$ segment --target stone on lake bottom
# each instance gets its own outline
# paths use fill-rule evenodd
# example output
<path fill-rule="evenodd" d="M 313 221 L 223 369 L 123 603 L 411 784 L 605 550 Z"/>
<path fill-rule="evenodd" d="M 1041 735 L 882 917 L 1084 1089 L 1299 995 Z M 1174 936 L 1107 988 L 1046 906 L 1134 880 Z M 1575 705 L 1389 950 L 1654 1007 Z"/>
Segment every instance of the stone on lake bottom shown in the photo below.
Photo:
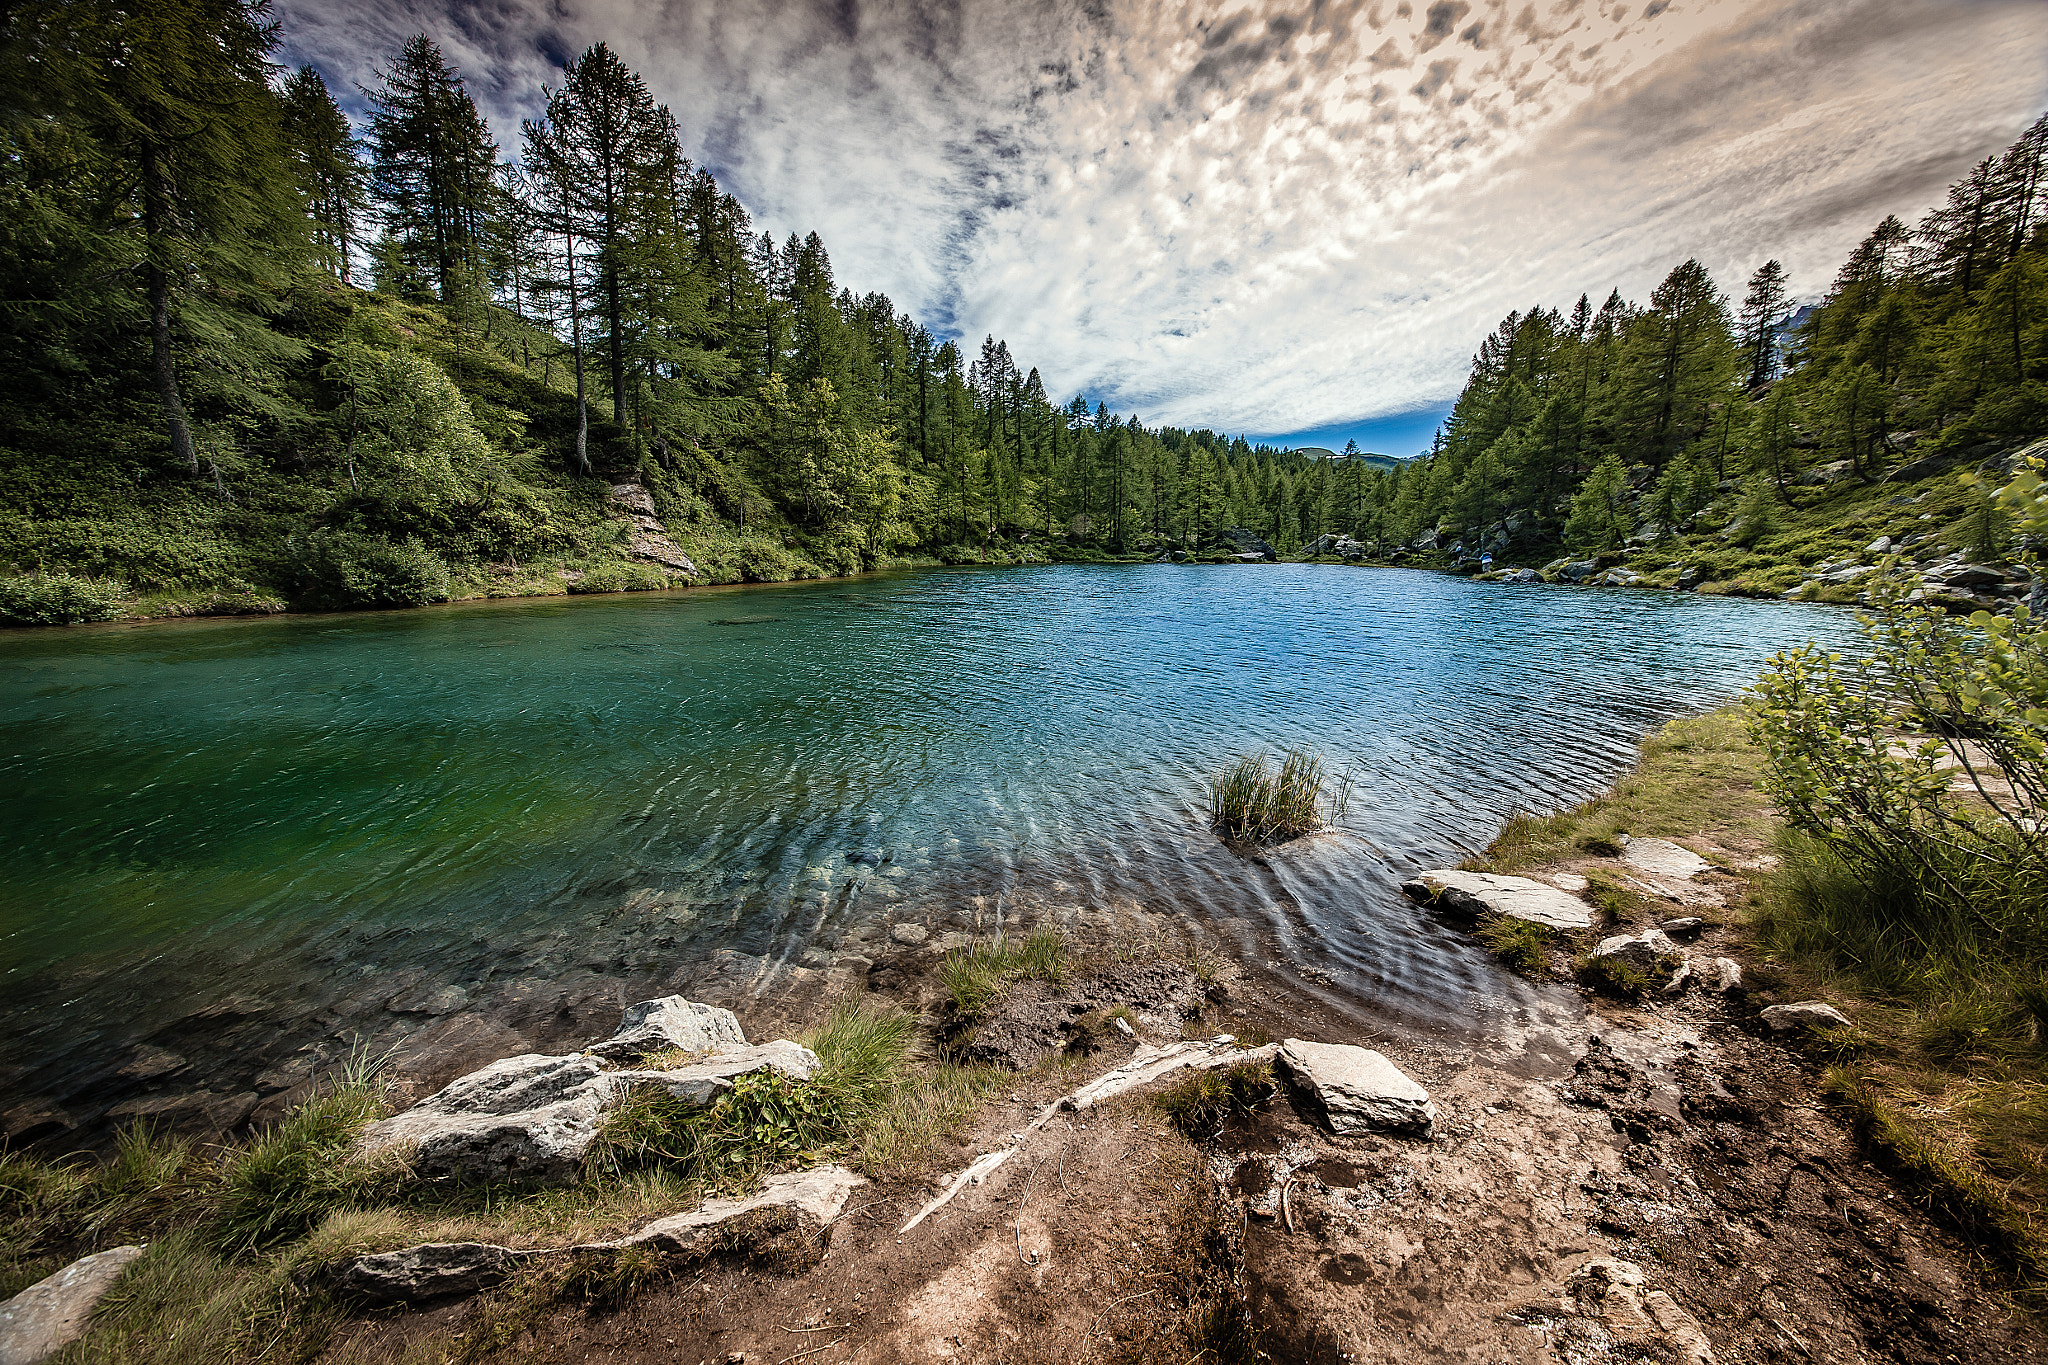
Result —
<path fill-rule="evenodd" d="M 1411 1131 L 1427 1138 L 1432 1132 L 1436 1111 L 1427 1091 L 1381 1053 L 1356 1046 L 1287 1039 L 1281 1046 L 1277 1059 L 1298 1084 L 1322 1104 L 1332 1131 L 1342 1136 L 1382 1130 Z"/>
<path fill-rule="evenodd" d="M 0 1365 L 36 1365 L 83 1334 L 93 1308 L 145 1248 L 138 1246 L 122 1246 L 84 1257 L 0 1303 Z"/>
<path fill-rule="evenodd" d="M 929 939 L 929 930 L 921 925 L 909 923 L 898 923 L 890 927 L 890 936 L 896 943 L 906 946 L 918 946 L 923 944 Z"/>
<path fill-rule="evenodd" d="M 1591 911 L 1583 901 L 1552 886 L 1526 878 L 1448 869 L 1421 871 L 1401 888 L 1413 899 L 1470 916 L 1492 913 L 1557 929 L 1583 929 L 1592 927 Z"/>

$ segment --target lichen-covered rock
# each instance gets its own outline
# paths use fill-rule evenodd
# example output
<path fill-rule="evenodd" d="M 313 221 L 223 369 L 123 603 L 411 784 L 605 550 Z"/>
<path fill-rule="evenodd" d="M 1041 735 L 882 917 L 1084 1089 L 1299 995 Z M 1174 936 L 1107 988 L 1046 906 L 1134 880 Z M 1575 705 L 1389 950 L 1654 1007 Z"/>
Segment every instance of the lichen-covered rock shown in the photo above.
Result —
<path fill-rule="evenodd" d="M 1402 886 L 1405 893 L 1416 900 L 1471 917 L 1491 913 L 1559 929 L 1585 929 L 1593 924 L 1588 904 L 1555 887 L 1526 878 L 1449 869 L 1423 870 Z"/>
<path fill-rule="evenodd" d="M 654 1052 L 672 1049 L 695 1053 L 741 1046 L 747 1042 L 735 1015 L 730 1010 L 690 1001 L 681 994 L 638 1003 L 628 1007 L 614 1036 L 585 1050 L 593 1055 L 616 1061 L 636 1061 Z"/>
<path fill-rule="evenodd" d="M 1281 1046 L 1277 1060 L 1295 1081 L 1322 1105 L 1333 1133 L 1345 1135 L 1384 1130 L 1413 1132 L 1426 1137 L 1432 1133 L 1436 1110 L 1427 1091 L 1381 1053 L 1356 1046 L 1288 1039 Z"/>
<path fill-rule="evenodd" d="M 83 1334 L 93 1308 L 145 1248 L 140 1246 L 122 1246 L 82 1258 L 0 1303 L 0 1365 L 36 1365 Z"/>
<path fill-rule="evenodd" d="M 740 1199 L 710 1199 L 700 1209 L 656 1220 L 620 1242 L 596 1244 L 603 1247 L 651 1244 L 666 1252 L 690 1251 L 720 1225 L 740 1216 L 772 1208 L 788 1208 L 824 1227 L 842 1212 L 851 1191 L 865 1183 L 861 1176 L 834 1164 L 768 1178 L 759 1192 Z"/>

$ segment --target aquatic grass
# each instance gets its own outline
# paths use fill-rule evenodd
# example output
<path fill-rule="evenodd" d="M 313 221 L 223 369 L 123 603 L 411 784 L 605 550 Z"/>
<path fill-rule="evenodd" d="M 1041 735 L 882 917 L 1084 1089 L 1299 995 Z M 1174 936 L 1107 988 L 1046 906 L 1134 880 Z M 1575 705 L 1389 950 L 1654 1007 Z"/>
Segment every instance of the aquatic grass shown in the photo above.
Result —
<path fill-rule="evenodd" d="M 1521 975 L 1533 977 L 1544 973 L 1548 965 L 1548 951 L 1553 933 L 1548 927 L 1526 920 L 1496 915 L 1477 926 L 1476 935 L 1505 966 Z"/>
<path fill-rule="evenodd" d="M 1250 845 L 1284 842 L 1322 828 L 1326 823 L 1322 814 L 1323 758 L 1313 751 L 1297 747 L 1287 752 L 1276 773 L 1265 754 L 1244 755 L 1210 779 L 1209 809 L 1212 825 L 1227 841 Z M 1333 803 L 1332 817 L 1340 816 L 1348 802 L 1350 779 L 1347 773 Z"/>

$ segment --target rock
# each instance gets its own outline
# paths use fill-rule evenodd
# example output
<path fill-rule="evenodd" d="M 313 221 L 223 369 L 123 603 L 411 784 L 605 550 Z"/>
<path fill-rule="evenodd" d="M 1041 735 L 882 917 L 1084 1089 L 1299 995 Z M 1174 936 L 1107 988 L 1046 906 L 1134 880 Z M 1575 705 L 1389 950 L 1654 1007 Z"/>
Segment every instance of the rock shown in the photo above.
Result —
<path fill-rule="evenodd" d="M 1892 537 L 1887 536 L 1881 536 L 1867 546 L 1865 552 L 1871 554 L 1881 555 L 1890 553 L 1893 547 Z"/>
<path fill-rule="evenodd" d="M 1742 985 L 1742 971 L 1740 965 L 1732 959 L 1724 957 L 1715 958 L 1713 966 L 1714 976 L 1711 988 L 1722 993 L 1740 989 Z"/>
<path fill-rule="evenodd" d="M 496 1180 L 569 1185 L 580 1179 L 582 1159 L 607 1113 L 638 1087 L 659 1086 L 677 1099 L 705 1105 L 740 1075 L 771 1068 L 802 1080 L 815 1073 L 817 1056 L 796 1043 L 781 1041 L 764 1045 L 725 1048 L 696 1063 L 669 1071 L 606 1071 L 595 1056 L 526 1054 L 503 1059 L 466 1076 L 400 1114 L 368 1126 L 359 1143 L 364 1154 L 395 1146 L 412 1147 L 411 1168 L 416 1178 L 470 1183 Z"/>
<path fill-rule="evenodd" d="M 659 519 L 650 493 L 642 485 L 630 482 L 609 487 L 609 498 L 629 526 L 627 548 L 635 557 L 652 562 L 669 571 L 698 578 L 701 572 L 687 554 L 674 544 Z"/>
<path fill-rule="evenodd" d="M 1643 1292 L 1646 1281 L 1642 1268 L 1625 1261 L 1602 1259 L 1582 1264 L 1567 1280 L 1565 1306 L 1571 1311 L 1598 1321 L 1630 1348 L 1631 1357 L 1647 1346 L 1657 1359 L 1676 1359 L 1688 1365 L 1713 1365 L 1715 1357 L 1696 1319 L 1664 1291 Z"/>
<path fill-rule="evenodd" d="M 1559 576 L 1570 582 L 1578 583 L 1590 577 L 1596 570 L 1596 562 L 1592 560 L 1568 561 L 1559 572 Z"/>
<path fill-rule="evenodd" d="M 832 1165 L 768 1177 L 759 1193 L 739 1199 L 712 1199 L 697 1210 L 656 1220 L 621 1241 L 592 1245 L 611 1248 L 650 1243 L 665 1252 L 690 1251 L 720 1224 L 743 1215 L 770 1208 L 790 1208 L 821 1226 L 831 1223 L 843 1210 L 851 1191 L 867 1183 L 862 1177 L 843 1167 Z"/>
<path fill-rule="evenodd" d="M 680 994 L 630 1005 L 612 1037 L 585 1050 L 592 1055 L 615 1061 L 635 1061 L 651 1053 L 673 1048 L 693 1053 L 745 1045 L 745 1037 L 735 1015 L 730 1010 L 690 1001 Z"/>
<path fill-rule="evenodd" d="M 1623 836 L 1622 861 L 1627 865 L 1652 874 L 1686 881 L 1712 868 L 1713 864 L 1696 853 L 1668 840 L 1652 838 L 1631 838 Z"/>
<path fill-rule="evenodd" d="M 1665 934 L 1695 934 L 1703 928 L 1704 922 L 1702 918 L 1689 916 L 1666 920 L 1658 926 Z"/>
<path fill-rule="evenodd" d="M 1661 993 L 1668 997 L 1674 997 L 1682 993 L 1695 981 L 1696 975 L 1692 962 L 1688 959 L 1678 969 L 1662 989 Z"/>
<path fill-rule="evenodd" d="M 1254 532 L 1242 527 L 1232 527 L 1216 533 L 1219 548 L 1241 559 L 1253 559 L 1277 563 L 1277 553 L 1271 545 Z"/>
<path fill-rule="evenodd" d="M 321 1275 L 343 1297 L 375 1305 L 425 1302 L 450 1296 L 473 1294 L 501 1282 L 522 1264 L 536 1259 L 615 1250 L 648 1243 L 668 1253 L 693 1250 L 717 1227 L 736 1218 L 765 1209 L 785 1207 L 805 1216 L 820 1230 L 839 1216 L 851 1191 L 867 1182 L 841 1166 L 831 1165 L 768 1177 L 759 1193 L 740 1199 L 712 1199 L 693 1211 L 656 1220 L 624 1238 L 567 1247 L 520 1250 L 484 1243 L 428 1243 L 395 1251 L 356 1256 L 328 1264 Z"/>
<path fill-rule="evenodd" d="M 1429 529 L 1420 533 L 1411 543 L 1412 548 L 1419 551 L 1428 551 L 1438 548 L 1438 532 L 1434 529 Z"/>
<path fill-rule="evenodd" d="M 1819 1001 L 1806 1001 L 1768 1007 L 1761 1012 L 1762 1021 L 1774 1031 L 1783 1031 L 1796 1028 L 1846 1028 L 1851 1026 L 1851 1021 L 1833 1006 Z"/>
<path fill-rule="evenodd" d="M 453 1013 L 462 1009 L 469 1001 L 469 992 L 460 986 L 447 985 L 438 987 L 424 987 L 392 997 L 385 1008 L 395 1013 L 414 1013 L 437 1017 Z"/>
<path fill-rule="evenodd" d="M 2004 584 L 2009 577 L 2006 570 L 1976 564 L 1960 563 L 1928 574 L 1929 580 L 1938 582 L 1950 588 L 1960 588 L 1964 589 L 1990 587 Z"/>
<path fill-rule="evenodd" d="M 1527 878 L 1445 869 L 1425 870 L 1403 885 L 1403 891 L 1413 899 L 1471 916 L 1491 913 L 1561 929 L 1582 929 L 1592 927 L 1591 911 L 1584 902 L 1558 889 Z"/>
<path fill-rule="evenodd" d="M 1288 1039 L 1282 1044 L 1277 1059 L 1296 1082 L 1323 1106 L 1331 1130 L 1341 1136 L 1382 1130 L 1411 1131 L 1426 1138 L 1432 1134 L 1436 1110 L 1426 1091 L 1378 1051 L 1353 1046 Z"/>
<path fill-rule="evenodd" d="M 84 1334 L 93 1308 L 145 1248 L 131 1244 L 84 1257 L 0 1303 L 0 1365 L 35 1365 Z"/>
<path fill-rule="evenodd" d="M 898 923 L 890 927 L 890 937 L 899 944 L 915 947 L 924 944 L 930 937 L 928 929 L 921 925 L 906 923 Z"/>
<path fill-rule="evenodd" d="M 1531 568 L 1524 567 L 1507 571 L 1502 574 L 1499 581 L 1508 583 L 1527 584 L 1541 582 L 1541 577 L 1537 571 Z"/>
<path fill-rule="evenodd" d="M 1678 953 L 1677 947 L 1662 931 L 1653 928 L 1636 935 L 1616 935 L 1602 940 L 1594 950 L 1592 956 L 1597 959 L 1604 958 L 1617 960 L 1636 970 L 1647 974 L 1657 971 L 1664 957 Z"/>
<path fill-rule="evenodd" d="M 330 1265 L 323 1271 L 328 1284 L 342 1297 L 372 1305 L 419 1303 L 450 1296 L 474 1294 L 503 1282 L 524 1262 L 556 1253 L 548 1251 L 520 1251 L 494 1244 L 473 1243 L 429 1243 L 394 1251 L 356 1256 Z"/>

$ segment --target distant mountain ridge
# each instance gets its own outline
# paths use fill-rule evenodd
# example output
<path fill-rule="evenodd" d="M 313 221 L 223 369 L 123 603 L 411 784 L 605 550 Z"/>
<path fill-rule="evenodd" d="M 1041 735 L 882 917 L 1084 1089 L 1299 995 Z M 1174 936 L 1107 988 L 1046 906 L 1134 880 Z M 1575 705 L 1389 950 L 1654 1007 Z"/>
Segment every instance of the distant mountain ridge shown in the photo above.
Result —
<path fill-rule="evenodd" d="M 1382 472 L 1390 472 L 1405 461 L 1401 458 L 1372 452 L 1360 452 L 1353 457 Z M 1340 461 L 1346 458 L 1338 452 L 1319 447 L 1300 447 L 1292 449 L 1289 453 L 1313 458 Z"/>

